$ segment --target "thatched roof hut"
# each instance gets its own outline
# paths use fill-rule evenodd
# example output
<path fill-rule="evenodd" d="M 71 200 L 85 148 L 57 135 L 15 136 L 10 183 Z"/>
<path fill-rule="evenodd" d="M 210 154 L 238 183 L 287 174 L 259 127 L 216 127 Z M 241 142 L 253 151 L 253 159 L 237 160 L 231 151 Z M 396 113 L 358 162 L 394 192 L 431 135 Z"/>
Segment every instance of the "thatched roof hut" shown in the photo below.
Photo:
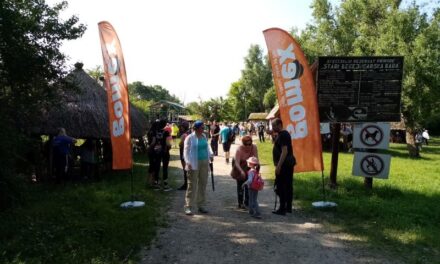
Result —
<path fill-rule="evenodd" d="M 84 71 L 81 63 L 77 63 L 74 70 L 67 76 L 67 81 L 75 85 L 78 90 L 65 92 L 62 96 L 62 101 L 59 107 L 50 110 L 45 113 L 40 126 L 36 128 L 35 133 L 49 135 L 56 135 L 59 127 L 64 127 L 68 135 L 77 138 L 86 138 L 103 139 L 110 138 L 108 119 L 107 100 L 107 95 L 106 90 Z M 148 122 L 145 116 L 134 106 L 130 102 L 131 129 L 133 138 L 138 138 L 146 133 Z"/>
<path fill-rule="evenodd" d="M 269 113 L 251 113 L 248 118 L 249 121 L 265 121 L 268 114 Z"/>

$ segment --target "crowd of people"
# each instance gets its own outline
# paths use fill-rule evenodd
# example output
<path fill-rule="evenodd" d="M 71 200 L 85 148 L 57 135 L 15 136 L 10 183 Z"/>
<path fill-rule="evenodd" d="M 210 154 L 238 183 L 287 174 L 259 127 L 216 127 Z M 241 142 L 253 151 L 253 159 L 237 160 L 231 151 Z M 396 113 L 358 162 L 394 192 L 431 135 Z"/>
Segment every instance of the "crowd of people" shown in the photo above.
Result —
<path fill-rule="evenodd" d="M 253 136 L 258 137 L 261 142 L 265 141 L 266 126 L 262 123 L 241 123 L 233 124 L 213 122 L 206 124 L 200 120 L 193 123 L 191 129 L 189 122 L 182 122 L 177 125 L 167 123 L 163 120 L 156 120 L 152 125 L 148 133 L 148 154 L 150 161 L 148 183 L 153 189 L 167 191 L 171 190 L 168 181 L 168 168 L 170 156 L 170 149 L 176 144 L 176 139 L 179 138 L 179 151 L 183 177 L 183 184 L 177 189 L 185 191 L 184 213 L 189 216 L 197 212 L 204 214 L 208 213 L 206 206 L 206 190 L 209 172 L 215 157 L 219 155 L 219 144 L 222 147 L 226 164 L 231 164 L 233 170 L 238 171 L 238 177 L 233 176 L 236 182 L 237 198 L 237 209 L 248 210 L 252 217 L 261 218 L 261 213 L 258 204 L 258 193 L 262 188 L 263 182 L 259 169 L 258 151 L 257 147 L 253 142 Z M 284 215 L 292 212 L 293 188 L 293 177 L 295 161 L 289 133 L 283 129 L 281 119 L 276 119 L 272 122 L 273 150 L 273 160 L 276 168 L 275 173 L 275 191 L 280 201 L 279 206 L 273 213 L 279 215 Z M 230 146 L 235 143 L 237 136 L 241 142 L 231 159 Z M 158 177 L 162 166 L 162 178 Z"/>
<path fill-rule="evenodd" d="M 196 121 L 191 125 L 187 122 L 174 123 L 170 124 L 163 120 L 156 120 L 152 124 L 147 134 L 147 145 L 146 150 L 149 160 L 148 178 L 147 184 L 156 190 L 172 191 L 168 181 L 168 170 L 170 159 L 170 151 L 172 147 L 179 148 L 179 154 L 182 167 L 183 183 L 177 190 L 186 191 L 184 213 L 191 216 L 195 212 L 208 213 L 206 206 L 206 189 L 209 172 L 215 157 L 219 155 L 219 145 L 221 144 L 226 164 L 232 164 L 231 176 L 236 180 L 237 203 L 237 209 L 249 210 L 251 217 L 261 218 L 261 213 L 258 206 L 258 191 L 254 185 L 255 179 L 261 179 L 259 169 L 259 158 L 257 145 L 252 142 L 254 137 L 264 143 L 267 129 L 264 123 L 237 123 L 233 124 L 213 122 L 205 124 L 201 121 Z M 292 147 L 290 135 L 283 127 L 281 119 L 277 118 L 270 123 L 270 133 L 273 145 L 272 157 L 275 168 L 275 177 L 274 190 L 279 199 L 279 207 L 274 210 L 273 214 L 282 215 L 292 212 L 294 167 L 296 162 Z M 72 153 L 74 148 L 80 157 L 82 177 L 86 179 L 96 177 L 96 165 L 98 161 L 97 144 L 96 140 L 88 139 L 79 147 L 75 147 L 76 139 L 67 135 L 65 128 L 61 128 L 58 134 L 51 142 L 53 157 L 54 176 L 57 183 L 66 182 L 74 160 Z M 352 148 L 353 132 L 350 125 L 341 125 L 341 138 L 342 148 L 348 152 Z M 429 145 L 429 137 L 428 130 L 424 129 L 414 132 L 414 140 L 417 148 L 421 149 L 423 144 Z M 232 156 L 230 152 L 231 145 L 235 143 L 237 136 L 241 142 Z"/>

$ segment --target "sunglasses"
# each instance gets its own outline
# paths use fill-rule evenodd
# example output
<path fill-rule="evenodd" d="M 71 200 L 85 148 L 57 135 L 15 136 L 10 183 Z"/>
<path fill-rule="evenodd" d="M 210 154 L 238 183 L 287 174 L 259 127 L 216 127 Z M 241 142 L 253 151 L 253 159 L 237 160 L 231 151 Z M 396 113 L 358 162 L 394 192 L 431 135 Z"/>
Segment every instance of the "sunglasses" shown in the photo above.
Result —
<path fill-rule="evenodd" d="M 248 146 L 252 145 L 252 141 L 248 141 L 244 142 L 245 147 L 246 146 Z"/>

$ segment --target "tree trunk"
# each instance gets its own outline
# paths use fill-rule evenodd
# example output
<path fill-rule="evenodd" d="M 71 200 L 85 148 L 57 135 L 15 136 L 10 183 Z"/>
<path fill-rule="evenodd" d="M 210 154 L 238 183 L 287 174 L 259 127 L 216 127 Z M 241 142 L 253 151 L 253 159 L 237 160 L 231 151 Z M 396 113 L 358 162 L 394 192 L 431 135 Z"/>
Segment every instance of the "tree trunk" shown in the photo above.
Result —
<path fill-rule="evenodd" d="M 420 156 L 419 149 L 417 148 L 415 143 L 414 132 L 412 129 L 408 128 L 406 130 L 406 137 L 407 147 L 410 157 L 418 157 Z"/>

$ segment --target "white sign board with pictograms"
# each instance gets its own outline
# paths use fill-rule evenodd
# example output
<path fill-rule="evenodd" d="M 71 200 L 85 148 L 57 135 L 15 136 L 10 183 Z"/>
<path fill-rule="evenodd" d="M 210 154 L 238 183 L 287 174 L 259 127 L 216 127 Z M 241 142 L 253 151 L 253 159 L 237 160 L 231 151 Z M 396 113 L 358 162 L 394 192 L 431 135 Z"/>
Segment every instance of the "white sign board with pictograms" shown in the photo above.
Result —
<path fill-rule="evenodd" d="M 391 156 L 386 154 L 382 154 L 363 152 L 355 152 L 354 156 L 353 165 L 353 169 L 352 174 L 356 176 L 371 177 L 384 179 L 388 179 L 389 172 L 390 168 L 390 164 Z"/>
<path fill-rule="evenodd" d="M 390 123 L 360 123 L 358 124 L 354 124 L 353 143 L 353 148 L 376 149 L 388 149 L 389 145 L 390 133 Z"/>

